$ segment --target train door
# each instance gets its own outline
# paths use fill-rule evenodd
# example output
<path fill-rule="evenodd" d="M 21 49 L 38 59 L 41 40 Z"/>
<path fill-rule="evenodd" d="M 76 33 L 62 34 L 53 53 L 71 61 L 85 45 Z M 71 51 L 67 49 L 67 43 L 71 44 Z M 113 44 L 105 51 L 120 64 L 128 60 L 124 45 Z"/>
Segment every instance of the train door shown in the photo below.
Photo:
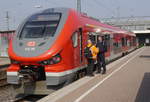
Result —
<path fill-rule="evenodd" d="M 72 36 L 73 48 L 73 54 L 72 58 L 73 56 L 73 61 L 74 67 L 76 67 L 80 65 L 79 59 L 80 57 L 80 47 L 79 43 L 80 45 L 79 40 L 79 32 L 77 31 L 75 31 Z"/>
<path fill-rule="evenodd" d="M 114 49 L 112 50 L 114 50 L 114 54 L 117 56 L 120 56 L 118 55 L 122 54 L 122 39 L 120 35 L 121 34 L 114 34 L 114 41 L 113 45 Z"/>
<path fill-rule="evenodd" d="M 114 55 L 114 49 L 113 51 L 114 47 L 114 43 L 113 34 L 110 34 L 110 59 L 112 59 Z"/>
<path fill-rule="evenodd" d="M 83 61 L 83 36 L 82 29 L 79 29 L 79 35 L 78 33 L 79 43 L 79 47 L 80 59 L 80 63 L 84 62 Z"/>
<path fill-rule="evenodd" d="M 82 64 L 83 60 L 83 38 L 82 29 L 77 29 L 79 30 L 75 31 L 72 37 L 73 44 L 74 50 L 73 49 L 74 55 L 73 53 L 74 65 L 76 66 L 80 66 Z"/>
<path fill-rule="evenodd" d="M 122 45 L 122 52 L 125 53 L 127 49 L 127 39 L 128 38 L 124 37 L 121 39 Z"/>

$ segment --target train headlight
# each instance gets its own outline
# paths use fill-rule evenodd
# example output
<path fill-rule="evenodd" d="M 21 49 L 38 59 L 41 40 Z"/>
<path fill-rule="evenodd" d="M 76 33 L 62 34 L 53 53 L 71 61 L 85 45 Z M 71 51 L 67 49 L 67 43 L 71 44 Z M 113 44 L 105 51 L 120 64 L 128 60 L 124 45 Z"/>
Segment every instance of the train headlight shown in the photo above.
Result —
<path fill-rule="evenodd" d="M 44 65 L 50 65 L 59 63 L 61 61 L 61 57 L 60 54 L 58 54 L 54 56 L 50 59 L 48 60 L 46 60 L 39 62 L 39 64 Z"/>

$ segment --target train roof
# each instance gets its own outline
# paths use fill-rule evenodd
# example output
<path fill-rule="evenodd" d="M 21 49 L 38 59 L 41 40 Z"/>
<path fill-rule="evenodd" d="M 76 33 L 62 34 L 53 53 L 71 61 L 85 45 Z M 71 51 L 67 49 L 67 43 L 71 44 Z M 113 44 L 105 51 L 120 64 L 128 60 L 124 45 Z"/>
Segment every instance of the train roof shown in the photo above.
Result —
<path fill-rule="evenodd" d="M 121 34 L 126 34 L 132 36 L 136 36 L 134 33 L 126 30 L 121 29 L 117 27 L 116 27 L 103 23 L 98 19 L 88 16 L 86 15 L 88 14 L 82 13 L 84 14 L 80 13 L 80 16 L 84 18 L 86 18 L 91 22 L 89 23 L 84 22 L 86 23 L 85 26 L 90 27 L 97 29 L 102 32 L 107 33 L 107 32 L 113 34 L 118 34 L 116 33 Z"/>

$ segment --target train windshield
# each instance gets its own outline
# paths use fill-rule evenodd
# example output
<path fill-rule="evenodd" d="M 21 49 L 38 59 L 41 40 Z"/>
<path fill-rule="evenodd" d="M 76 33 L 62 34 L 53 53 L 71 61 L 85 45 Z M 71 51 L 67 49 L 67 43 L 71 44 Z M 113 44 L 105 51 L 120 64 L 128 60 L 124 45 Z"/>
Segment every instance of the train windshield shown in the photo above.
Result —
<path fill-rule="evenodd" d="M 61 14 L 59 13 L 45 14 L 41 13 L 43 14 L 38 14 L 31 16 L 24 26 L 19 37 L 22 39 L 23 38 L 40 38 L 53 37 L 55 33 L 59 23 L 61 16 Z"/>

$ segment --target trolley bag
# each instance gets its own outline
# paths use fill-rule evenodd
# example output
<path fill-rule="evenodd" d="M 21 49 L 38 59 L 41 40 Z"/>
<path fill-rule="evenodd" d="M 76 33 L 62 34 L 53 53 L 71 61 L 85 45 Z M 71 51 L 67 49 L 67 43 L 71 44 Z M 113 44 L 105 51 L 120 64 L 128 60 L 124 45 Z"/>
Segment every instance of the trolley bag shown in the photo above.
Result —
<path fill-rule="evenodd" d="M 92 47 L 86 47 L 84 50 L 84 56 L 88 59 L 92 59 L 93 55 L 92 57 L 92 53 L 90 49 Z"/>

